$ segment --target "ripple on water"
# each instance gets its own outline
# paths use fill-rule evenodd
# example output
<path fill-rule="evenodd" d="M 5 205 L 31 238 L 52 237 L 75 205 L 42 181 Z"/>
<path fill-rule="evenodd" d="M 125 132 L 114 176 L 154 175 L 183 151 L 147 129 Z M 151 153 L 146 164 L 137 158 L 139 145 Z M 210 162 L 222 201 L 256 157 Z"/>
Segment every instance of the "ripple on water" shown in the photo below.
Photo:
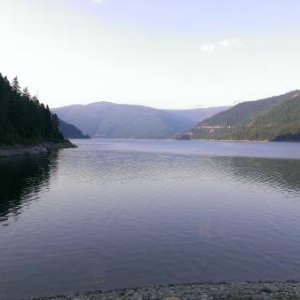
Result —
<path fill-rule="evenodd" d="M 257 152 L 248 157 L 239 154 L 245 150 L 245 144 L 238 144 L 233 152 L 234 144 L 225 143 L 183 143 L 172 141 L 92 141 L 81 141 L 79 149 L 67 149 L 47 158 L 18 159 L 13 164 L 9 161 L 0 161 L 0 178 L 4 188 L 0 189 L 0 226 L 0 248 L 0 298 L 38 296 L 81 290 L 123 287 L 174 282 L 228 280 L 299 279 L 300 263 L 299 255 L 300 243 L 300 160 L 289 159 L 282 154 L 286 146 L 281 144 L 249 143 L 247 147 Z M 289 152 L 292 159 L 299 148 L 298 144 L 291 144 Z M 283 158 L 262 158 L 269 152 Z"/>

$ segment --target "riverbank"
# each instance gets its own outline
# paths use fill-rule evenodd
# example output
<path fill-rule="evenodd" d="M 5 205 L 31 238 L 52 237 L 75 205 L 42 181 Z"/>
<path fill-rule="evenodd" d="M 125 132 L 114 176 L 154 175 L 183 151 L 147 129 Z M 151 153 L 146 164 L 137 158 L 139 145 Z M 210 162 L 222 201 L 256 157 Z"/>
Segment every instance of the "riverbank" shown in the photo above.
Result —
<path fill-rule="evenodd" d="M 165 300 L 190 300 L 229 299 L 242 300 L 251 299 L 255 300 L 288 299 L 300 299 L 300 282 L 292 281 L 283 282 L 269 281 L 263 282 L 243 282 L 239 283 L 197 284 L 170 285 L 166 286 L 151 287 L 110 291 L 103 291 L 87 292 L 82 294 L 68 295 L 63 295 L 55 297 L 43 298 L 36 298 L 35 300 L 39 299 L 48 300 L 117 300 L 115 299 L 127 300 L 131 299 L 136 300 L 146 300 L 150 299 Z"/>
<path fill-rule="evenodd" d="M 10 146 L 0 146 L 0 157 L 8 157 L 26 155 L 43 154 L 48 153 L 53 150 L 67 148 L 74 148 L 78 147 L 70 142 L 71 141 L 65 140 L 67 141 L 57 143 L 51 142 L 40 143 L 35 145 L 27 146 L 20 145 Z"/>

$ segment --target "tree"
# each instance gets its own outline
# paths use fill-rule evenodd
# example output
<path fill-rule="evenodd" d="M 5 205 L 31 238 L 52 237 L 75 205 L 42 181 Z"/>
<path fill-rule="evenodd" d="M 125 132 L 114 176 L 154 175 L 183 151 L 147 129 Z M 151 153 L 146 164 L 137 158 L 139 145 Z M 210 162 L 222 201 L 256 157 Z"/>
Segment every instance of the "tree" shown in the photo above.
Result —
<path fill-rule="evenodd" d="M 25 87 L 22 92 L 22 95 L 28 99 L 31 99 L 31 96 L 27 87 Z"/>
<path fill-rule="evenodd" d="M 14 92 L 20 93 L 20 89 L 21 91 L 18 78 L 19 77 L 15 77 L 12 82 L 12 87 L 13 91 L 16 91 Z"/>
<path fill-rule="evenodd" d="M 21 90 L 17 76 L 13 79 L 12 84 L 0 73 L 0 144 L 14 144 L 18 143 L 25 144 L 32 144 L 44 141 L 51 141 L 55 142 L 64 140 L 64 139 L 58 128 L 58 121 L 56 116 L 52 115 L 48 106 L 46 107 L 40 103 L 37 97 L 31 97 L 28 88 Z"/>

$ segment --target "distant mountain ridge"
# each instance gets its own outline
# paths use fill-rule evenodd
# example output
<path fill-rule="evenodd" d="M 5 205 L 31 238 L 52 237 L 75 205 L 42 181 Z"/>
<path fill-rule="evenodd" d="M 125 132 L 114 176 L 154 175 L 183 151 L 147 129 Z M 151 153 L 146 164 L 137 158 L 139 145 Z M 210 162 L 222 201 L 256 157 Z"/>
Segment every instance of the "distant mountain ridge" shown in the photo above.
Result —
<path fill-rule="evenodd" d="M 85 135 L 75 126 L 71 124 L 65 122 L 60 119 L 59 120 L 59 129 L 65 138 L 70 139 L 88 139 L 90 138 L 89 135 Z"/>
<path fill-rule="evenodd" d="M 207 119 L 202 121 L 194 128 L 185 133 L 181 138 L 202 139 L 206 139 L 259 140 L 300 140 L 300 90 L 296 90 L 282 95 L 255 101 L 250 101 L 241 103 L 225 111 L 219 113 Z"/>
<path fill-rule="evenodd" d="M 172 110 L 158 109 L 137 105 L 116 104 L 108 102 L 98 102 L 85 105 L 74 105 L 52 109 L 58 116 L 63 121 L 74 125 L 84 133 L 93 137 L 116 138 L 170 138 L 174 137 L 180 132 L 182 132 L 194 126 L 200 121 L 228 108 L 228 107 L 201 108 L 185 110 Z"/>

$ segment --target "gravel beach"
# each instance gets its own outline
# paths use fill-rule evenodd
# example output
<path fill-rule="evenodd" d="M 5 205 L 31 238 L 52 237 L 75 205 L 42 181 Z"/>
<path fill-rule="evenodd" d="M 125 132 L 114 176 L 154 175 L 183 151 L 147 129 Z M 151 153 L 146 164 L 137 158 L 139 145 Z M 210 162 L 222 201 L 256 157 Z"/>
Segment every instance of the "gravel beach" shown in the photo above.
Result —
<path fill-rule="evenodd" d="M 256 300 L 283 299 L 300 299 L 300 282 L 293 281 L 281 282 L 270 281 L 266 282 L 261 282 L 251 283 L 247 282 L 237 283 L 200 284 L 193 284 L 173 285 L 120 290 L 110 291 L 100 291 L 88 292 L 81 294 L 67 295 L 45 298 L 40 299 L 47 300 L 101 300 L 129 299 L 138 300 L 153 300 L 157 299 L 170 300 L 178 300 L 187 299 L 191 300 L 226 299 L 239 299 L 243 300 L 250 299 Z"/>

